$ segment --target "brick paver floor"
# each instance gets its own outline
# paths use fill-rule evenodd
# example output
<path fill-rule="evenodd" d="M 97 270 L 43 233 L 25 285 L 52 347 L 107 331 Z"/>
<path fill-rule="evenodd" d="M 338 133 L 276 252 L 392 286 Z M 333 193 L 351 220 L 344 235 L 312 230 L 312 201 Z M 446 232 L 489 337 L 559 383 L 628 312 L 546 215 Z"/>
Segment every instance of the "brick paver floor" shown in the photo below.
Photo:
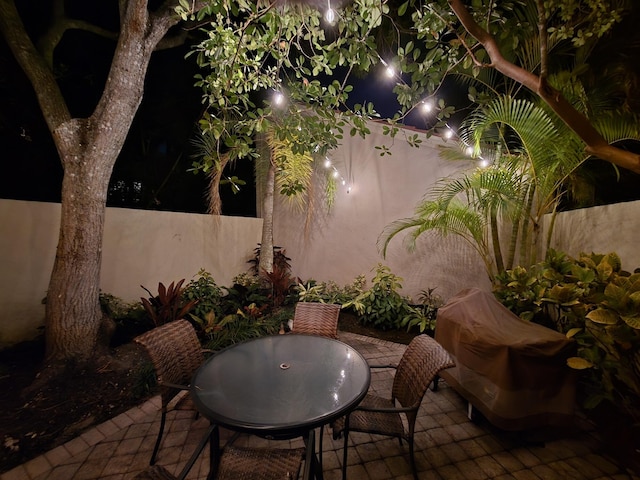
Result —
<path fill-rule="evenodd" d="M 623 469 L 602 452 L 600 439 L 588 421 L 578 417 L 575 428 L 559 433 L 531 436 L 497 431 L 483 421 L 471 422 L 467 417 L 467 403 L 452 389 L 442 382 L 437 392 L 428 391 L 421 406 L 416 428 L 416 458 L 420 479 L 439 480 L 566 480 L 640 480 L 640 478 Z M 119 480 L 130 479 L 147 466 L 159 427 L 159 397 L 154 397 L 145 403 L 87 431 L 75 439 L 1 475 L 0 480 Z M 412 479 L 406 444 L 400 445 L 396 439 L 352 432 L 349 439 L 348 480 Z M 195 419 L 191 412 L 175 411 L 168 415 L 167 430 L 156 462 L 177 475 L 206 431 L 209 422 L 202 418 Z M 397 363 L 406 346 L 349 333 L 341 332 L 340 339 L 356 348 L 373 364 Z M 341 479 L 342 440 L 333 440 L 329 428 L 324 428 L 323 457 L 324 479 L 331 480 Z M 207 448 L 189 473 L 189 479 L 205 479 L 210 466 Z M 372 373 L 372 388 L 383 390 L 389 387 L 392 372 Z M 256 437 L 241 437 L 238 441 L 256 445 L 270 442 Z"/>

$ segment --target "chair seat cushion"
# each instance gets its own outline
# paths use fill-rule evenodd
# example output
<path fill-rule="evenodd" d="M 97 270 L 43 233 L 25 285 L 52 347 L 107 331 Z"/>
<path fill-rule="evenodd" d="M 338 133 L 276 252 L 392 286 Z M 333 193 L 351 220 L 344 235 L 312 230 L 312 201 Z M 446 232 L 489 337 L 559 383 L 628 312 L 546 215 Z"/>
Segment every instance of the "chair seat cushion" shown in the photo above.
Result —
<path fill-rule="evenodd" d="M 294 479 L 298 478 L 299 471 L 305 454 L 305 448 L 283 449 L 270 448 L 266 449 L 237 447 L 229 445 L 225 447 L 218 469 L 217 478 L 221 480 L 271 480 Z"/>

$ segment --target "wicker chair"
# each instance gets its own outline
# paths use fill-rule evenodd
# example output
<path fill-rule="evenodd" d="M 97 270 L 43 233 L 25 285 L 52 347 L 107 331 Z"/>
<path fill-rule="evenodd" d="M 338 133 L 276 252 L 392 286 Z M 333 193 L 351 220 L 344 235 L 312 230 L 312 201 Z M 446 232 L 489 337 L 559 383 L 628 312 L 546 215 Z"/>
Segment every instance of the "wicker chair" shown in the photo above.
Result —
<path fill-rule="evenodd" d="M 338 322 L 341 305 L 337 304 L 332 304 L 309 302 L 300 302 L 296 304 L 293 322 L 292 333 L 297 334 L 307 334 L 323 336 L 329 338 L 338 339 Z"/>
<path fill-rule="evenodd" d="M 169 403 L 183 390 L 188 390 L 191 379 L 196 370 L 204 362 L 204 351 L 193 327 L 187 320 L 176 320 L 155 328 L 135 338 L 135 342 L 141 344 L 146 350 L 154 366 L 161 394 L 161 421 L 158 435 L 150 461 L 150 466 L 155 463 L 165 426 Z M 173 409 L 197 411 L 189 395 L 185 395 L 175 403 Z"/>
<path fill-rule="evenodd" d="M 419 335 L 410 342 L 397 367 L 392 366 L 374 367 L 370 368 L 396 368 L 390 400 L 368 393 L 359 406 L 346 417 L 339 419 L 332 424 L 334 439 L 344 434 L 344 448 L 342 470 L 343 479 L 346 478 L 348 432 L 354 431 L 391 436 L 407 440 L 409 445 L 411 466 L 414 478 L 418 480 L 414 454 L 414 431 L 418 410 L 428 387 L 441 370 L 453 367 L 454 363 L 446 350 L 428 335 Z M 406 418 L 406 428 L 403 422 L 403 413 Z"/>
<path fill-rule="evenodd" d="M 254 448 L 236 447 L 229 443 L 219 452 L 213 449 L 218 445 L 219 439 L 217 426 L 213 426 L 205 438 L 205 442 L 201 443 L 181 472 L 178 477 L 171 474 L 163 467 L 155 465 L 139 474 L 134 478 L 138 480 L 182 480 L 186 477 L 209 437 L 213 434 L 212 445 L 212 454 L 216 470 L 212 478 L 219 480 L 278 480 L 289 479 L 293 480 L 298 478 L 304 460 L 303 480 L 311 479 L 314 462 L 313 457 L 314 453 L 313 446 L 315 442 L 314 432 L 310 430 L 307 444 L 312 448 Z"/>

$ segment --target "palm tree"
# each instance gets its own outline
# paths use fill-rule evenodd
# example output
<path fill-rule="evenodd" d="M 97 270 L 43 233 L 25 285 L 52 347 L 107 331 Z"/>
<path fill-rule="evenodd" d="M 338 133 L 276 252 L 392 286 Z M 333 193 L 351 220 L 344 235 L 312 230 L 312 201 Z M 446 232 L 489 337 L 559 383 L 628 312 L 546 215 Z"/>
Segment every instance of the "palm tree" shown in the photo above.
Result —
<path fill-rule="evenodd" d="M 554 116 L 529 100 L 501 95 L 469 116 L 461 126 L 460 137 L 463 146 L 472 147 L 476 156 L 482 157 L 488 152 L 494 159 L 491 165 L 465 173 L 460 179 L 442 179 L 417 207 L 414 216 L 391 223 L 380 236 L 379 244 L 384 255 L 391 240 L 402 231 L 412 230 L 407 238 L 410 247 L 415 244 L 416 239 L 425 232 L 436 232 L 443 235 L 453 234 L 461 236 L 480 254 L 491 281 L 501 271 L 520 265 L 535 263 L 542 217 L 548 213 L 555 212 L 572 174 L 588 157 L 579 138 Z M 639 138 L 633 127 L 616 117 L 601 115 L 598 119 L 601 133 L 611 142 L 632 136 Z M 460 150 L 448 149 L 446 155 L 452 158 L 462 158 Z M 502 243 L 505 239 L 508 246 L 504 251 Z"/>

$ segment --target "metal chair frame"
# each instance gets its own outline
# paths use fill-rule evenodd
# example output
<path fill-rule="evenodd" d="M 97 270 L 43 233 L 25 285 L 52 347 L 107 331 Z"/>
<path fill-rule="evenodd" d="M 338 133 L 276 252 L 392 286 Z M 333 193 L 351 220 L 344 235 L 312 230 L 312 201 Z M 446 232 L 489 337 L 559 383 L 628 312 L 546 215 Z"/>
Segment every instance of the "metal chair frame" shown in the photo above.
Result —
<path fill-rule="evenodd" d="M 161 419 L 159 432 L 150 461 L 150 466 L 155 463 L 165 426 L 169 403 L 182 391 L 189 390 L 189 384 L 193 375 L 203 362 L 205 351 L 202 347 L 193 326 L 185 319 L 170 322 L 155 328 L 136 337 L 134 341 L 145 348 L 153 364 L 156 374 L 161 396 Z M 174 409 L 187 409 L 197 412 L 188 395 L 175 404 Z"/>
<path fill-rule="evenodd" d="M 342 470 L 343 480 L 346 479 L 348 440 L 349 431 L 353 431 L 397 437 L 401 443 L 404 438 L 409 444 L 410 461 L 414 479 L 418 480 L 414 451 L 414 433 L 417 414 L 427 389 L 440 370 L 453 367 L 454 363 L 447 351 L 432 338 L 426 335 L 418 335 L 410 342 L 398 365 L 374 366 L 370 368 L 395 368 L 395 372 L 391 395 L 389 399 L 372 394 L 368 394 L 354 411 L 332 424 L 335 439 L 344 433 L 344 448 Z M 403 426 L 402 415 L 406 416 L 407 427 Z"/>

